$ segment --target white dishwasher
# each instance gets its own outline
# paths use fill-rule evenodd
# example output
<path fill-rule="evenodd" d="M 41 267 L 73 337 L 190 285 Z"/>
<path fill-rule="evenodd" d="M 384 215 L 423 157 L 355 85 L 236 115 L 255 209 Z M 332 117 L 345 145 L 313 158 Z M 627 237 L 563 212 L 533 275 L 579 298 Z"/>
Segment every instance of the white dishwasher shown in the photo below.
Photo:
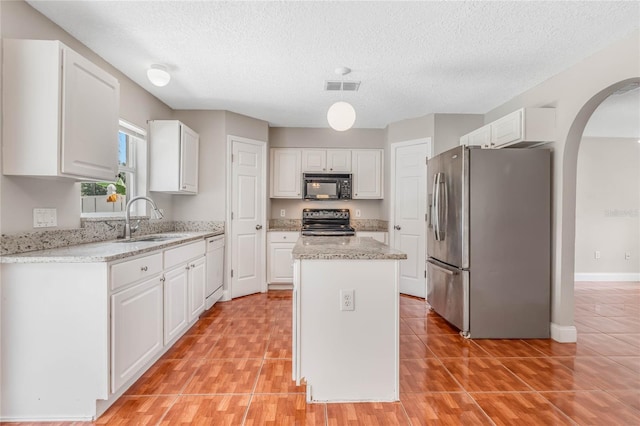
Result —
<path fill-rule="evenodd" d="M 222 297 L 223 293 L 224 246 L 224 234 L 206 239 L 206 272 L 207 276 L 206 283 L 206 302 L 205 309 L 208 310 Z"/>

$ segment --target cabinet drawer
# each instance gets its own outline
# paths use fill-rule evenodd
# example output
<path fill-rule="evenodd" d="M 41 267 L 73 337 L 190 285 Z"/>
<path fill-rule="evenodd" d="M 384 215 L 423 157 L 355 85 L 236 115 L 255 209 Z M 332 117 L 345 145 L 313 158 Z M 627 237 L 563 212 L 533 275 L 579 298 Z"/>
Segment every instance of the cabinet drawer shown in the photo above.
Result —
<path fill-rule="evenodd" d="M 110 269 L 110 280 L 111 290 L 115 290 L 122 287 L 161 272 L 162 270 L 162 253 L 155 254 L 135 259 L 112 265 Z"/>
<path fill-rule="evenodd" d="M 205 241 L 200 241 L 188 244 L 164 251 L 164 261 L 165 269 L 169 269 L 186 261 L 196 257 L 204 255 L 206 250 Z"/>
<path fill-rule="evenodd" d="M 268 232 L 268 242 L 288 242 L 293 243 L 297 242 L 299 236 L 299 232 Z"/>

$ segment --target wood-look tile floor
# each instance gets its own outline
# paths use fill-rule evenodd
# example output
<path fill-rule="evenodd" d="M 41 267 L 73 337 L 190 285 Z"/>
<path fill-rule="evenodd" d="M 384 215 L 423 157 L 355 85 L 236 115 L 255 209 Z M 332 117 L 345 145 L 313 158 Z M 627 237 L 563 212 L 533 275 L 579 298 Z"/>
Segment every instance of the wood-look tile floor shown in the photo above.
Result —
<path fill-rule="evenodd" d="M 426 308 L 425 300 L 404 296 L 400 300 L 400 403 L 306 404 L 304 386 L 298 387 L 291 380 L 291 292 L 284 291 L 253 295 L 218 304 L 203 316 L 198 323 L 109 409 L 95 424 L 124 425 L 164 425 L 187 424 L 212 425 L 433 425 L 640 425 L 640 283 L 577 283 L 575 294 L 575 322 L 579 332 L 577 344 L 562 344 L 549 340 L 465 340 L 439 316 Z"/>

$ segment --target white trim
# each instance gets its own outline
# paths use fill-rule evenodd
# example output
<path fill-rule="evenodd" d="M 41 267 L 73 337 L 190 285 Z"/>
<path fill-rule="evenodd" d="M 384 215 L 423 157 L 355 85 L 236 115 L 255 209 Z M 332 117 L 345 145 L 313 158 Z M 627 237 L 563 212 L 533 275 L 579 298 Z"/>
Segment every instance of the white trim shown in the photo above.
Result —
<path fill-rule="evenodd" d="M 433 148 L 430 137 L 422 138 L 392 143 L 390 146 L 391 159 L 390 160 L 390 179 L 389 202 L 389 223 L 388 228 L 389 242 L 389 246 L 394 247 L 395 240 L 394 242 L 395 235 L 392 231 L 395 220 L 395 172 L 396 152 L 397 148 L 422 144 L 427 144 L 427 157 L 430 158 L 433 156 Z M 428 199 L 427 204 L 426 208 L 428 208 Z"/>
<path fill-rule="evenodd" d="M 640 281 L 640 272 L 624 273 L 606 272 L 608 273 L 575 273 L 574 277 L 574 281 L 581 281 L 604 282 L 608 281 L 615 282 L 633 282 Z"/>
<path fill-rule="evenodd" d="M 573 343 L 577 342 L 577 330 L 575 326 L 562 326 L 551 322 L 550 333 L 551 331 L 551 339 L 561 343 Z"/>
<path fill-rule="evenodd" d="M 146 139 L 147 131 L 144 129 L 134 124 L 120 118 L 119 123 L 120 130 L 124 133 L 130 134 L 132 136 L 137 137 L 142 139 Z"/>
<path fill-rule="evenodd" d="M 261 146 L 262 156 L 262 183 L 263 199 L 261 215 L 261 220 L 263 224 L 263 231 L 265 232 L 264 243 L 261 255 L 261 261 L 262 283 L 261 288 L 263 293 L 268 291 L 266 276 L 266 245 L 267 213 L 268 189 L 267 182 L 268 178 L 267 171 L 267 142 L 258 140 L 240 137 L 231 135 L 227 135 L 226 172 L 226 210 L 225 214 L 226 220 L 225 232 L 227 236 L 225 247 L 225 282 L 223 294 L 221 301 L 227 301 L 231 300 L 232 291 L 231 290 L 232 280 L 231 276 L 232 258 L 232 224 L 231 217 L 232 195 L 232 178 L 233 168 L 232 164 L 233 142 L 236 141 Z"/>

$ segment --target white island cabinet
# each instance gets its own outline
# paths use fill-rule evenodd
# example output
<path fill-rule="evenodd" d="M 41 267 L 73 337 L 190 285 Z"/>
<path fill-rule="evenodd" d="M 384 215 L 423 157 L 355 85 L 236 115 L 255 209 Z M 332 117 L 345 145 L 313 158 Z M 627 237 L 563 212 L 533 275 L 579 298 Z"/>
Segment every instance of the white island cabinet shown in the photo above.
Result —
<path fill-rule="evenodd" d="M 196 320 L 204 308 L 205 254 L 205 238 L 207 232 L 176 235 L 176 241 L 163 243 L 136 241 L 95 243 L 6 256 L 1 259 L 1 334 L 0 421 L 70 421 L 91 420 L 100 415 L 132 385 Z M 184 287 L 177 292 L 167 283 L 175 270 L 183 276 Z M 172 326 L 170 335 L 165 334 L 167 325 Z"/>
<path fill-rule="evenodd" d="M 3 91 L 3 123 L 2 130 L 3 152 L 3 175 L 14 175 L 114 181 L 118 168 L 118 151 L 119 85 L 118 80 L 59 41 L 51 40 L 24 40 L 4 39 L 3 44 L 2 87 Z"/>
<path fill-rule="evenodd" d="M 306 379 L 308 402 L 369 401 L 399 401 L 399 263 L 407 255 L 370 238 L 350 237 L 314 237 L 302 236 L 293 248 L 294 266 L 293 320 L 293 378 L 297 384 Z"/>

